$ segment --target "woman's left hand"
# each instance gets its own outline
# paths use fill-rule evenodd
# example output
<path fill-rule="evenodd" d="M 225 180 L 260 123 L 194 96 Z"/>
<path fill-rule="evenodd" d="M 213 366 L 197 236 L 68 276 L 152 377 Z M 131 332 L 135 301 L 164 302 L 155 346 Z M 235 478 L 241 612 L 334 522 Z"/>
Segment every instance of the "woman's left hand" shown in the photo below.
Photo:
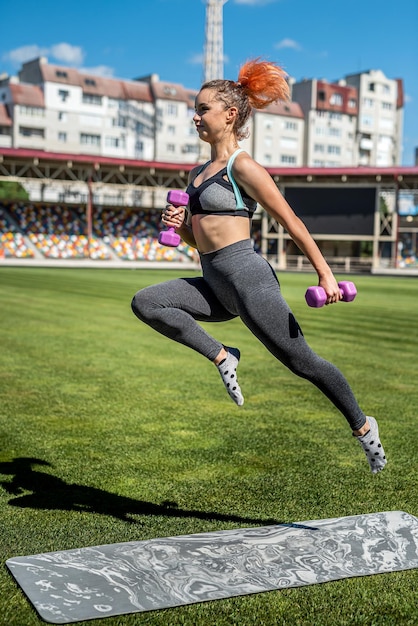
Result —
<path fill-rule="evenodd" d="M 336 303 L 342 299 L 342 294 L 340 289 L 334 276 L 332 275 L 326 278 L 321 278 L 319 281 L 319 285 L 324 289 L 327 296 L 327 301 L 326 299 L 325 305 Z"/>

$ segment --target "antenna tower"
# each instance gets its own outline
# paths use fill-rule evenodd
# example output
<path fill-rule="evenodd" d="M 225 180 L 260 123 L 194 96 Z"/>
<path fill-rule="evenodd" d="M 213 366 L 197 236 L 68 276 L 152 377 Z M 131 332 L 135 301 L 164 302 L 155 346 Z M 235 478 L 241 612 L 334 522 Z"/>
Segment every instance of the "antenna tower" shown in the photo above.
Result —
<path fill-rule="evenodd" d="M 204 82 L 216 79 L 222 79 L 224 75 L 223 42 L 223 6 L 228 0 L 206 0 L 206 15 L 205 38 L 204 61 L 204 73 L 203 78 Z"/>

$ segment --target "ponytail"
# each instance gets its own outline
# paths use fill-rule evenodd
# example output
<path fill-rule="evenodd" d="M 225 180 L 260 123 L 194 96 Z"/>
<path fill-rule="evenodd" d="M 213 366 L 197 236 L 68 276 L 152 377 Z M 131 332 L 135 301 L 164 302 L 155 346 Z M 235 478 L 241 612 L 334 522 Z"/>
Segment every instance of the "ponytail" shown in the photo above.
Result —
<path fill-rule="evenodd" d="M 289 86 L 285 78 L 286 74 L 283 69 L 273 62 L 262 61 L 255 59 L 246 62 L 240 69 L 237 83 L 243 87 L 253 108 L 261 109 L 278 100 L 289 100 Z"/>

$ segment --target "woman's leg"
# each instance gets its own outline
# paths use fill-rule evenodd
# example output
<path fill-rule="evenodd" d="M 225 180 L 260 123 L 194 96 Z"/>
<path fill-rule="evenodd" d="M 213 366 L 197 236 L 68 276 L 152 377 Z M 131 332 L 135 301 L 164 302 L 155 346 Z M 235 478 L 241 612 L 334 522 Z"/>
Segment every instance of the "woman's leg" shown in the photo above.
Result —
<path fill-rule="evenodd" d="M 160 333 L 171 339 L 189 347 L 212 361 L 217 367 L 229 395 L 237 405 L 241 406 L 244 402 L 237 379 L 236 371 L 240 356 L 239 350 L 234 348 L 227 349 L 200 326 L 197 321 L 215 322 L 231 320 L 235 317 L 223 307 L 203 278 L 199 277 L 190 279 L 177 279 L 148 287 L 137 292 L 132 301 L 132 310 L 137 317 Z"/>
<path fill-rule="evenodd" d="M 372 435 L 359 437 L 372 468 L 383 469 L 386 462 L 379 439 L 377 425 L 373 419 L 368 420 L 359 406 L 350 386 L 338 368 L 315 353 L 306 342 L 301 329 L 282 295 L 277 277 L 270 265 L 252 250 L 249 242 L 241 242 L 225 249 L 212 258 L 206 269 L 205 277 L 226 309 L 238 315 L 249 329 L 266 347 L 273 355 L 297 375 L 308 380 L 323 392 L 346 418 L 354 434 L 363 435 L 369 428 Z"/>
<path fill-rule="evenodd" d="M 211 360 L 214 361 L 223 347 L 221 343 L 209 335 L 196 321 L 226 321 L 235 317 L 224 309 L 202 277 L 188 279 L 184 278 L 176 279 L 147 287 L 137 292 L 132 301 L 132 310 L 138 318 L 160 333 L 173 340 L 189 347 Z"/>

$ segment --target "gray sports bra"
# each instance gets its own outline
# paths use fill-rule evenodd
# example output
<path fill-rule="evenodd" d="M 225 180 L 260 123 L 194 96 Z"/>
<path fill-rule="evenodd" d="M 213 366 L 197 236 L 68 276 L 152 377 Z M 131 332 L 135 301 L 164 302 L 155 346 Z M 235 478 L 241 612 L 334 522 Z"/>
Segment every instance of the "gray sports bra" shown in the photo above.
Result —
<path fill-rule="evenodd" d="M 257 206 L 257 202 L 240 189 L 234 179 L 232 172 L 232 165 L 237 155 L 244 150 L 239 149 L 233 153 L 228 161 L 227 166 L 197 187 L 191 182 L 186 190 L 189 196 L 189 209 L 192 216 L 198 214 L 217 214 L 237 216 L 242 216 L 251 218 Z M 210 160 L 198 170 L 194 179 L 209 165 Z M 228 181 L 223 177 L 228 176 Z"/>

